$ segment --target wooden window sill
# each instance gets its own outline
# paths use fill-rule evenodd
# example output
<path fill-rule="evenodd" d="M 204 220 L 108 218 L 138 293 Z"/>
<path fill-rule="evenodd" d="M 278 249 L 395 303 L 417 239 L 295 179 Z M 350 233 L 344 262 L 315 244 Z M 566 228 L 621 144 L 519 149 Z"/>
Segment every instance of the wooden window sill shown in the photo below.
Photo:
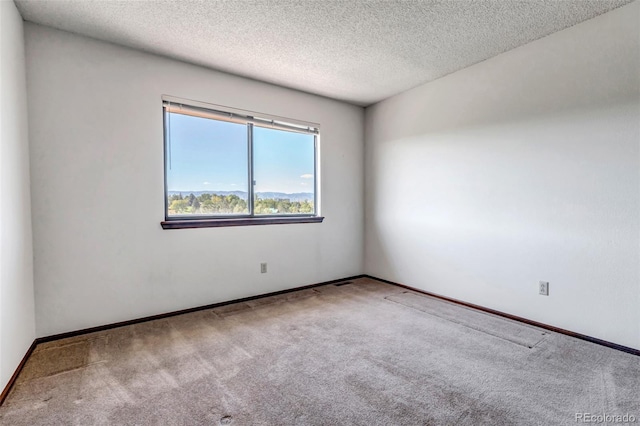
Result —
<path fill-rule="evenodd" d="M 266 225 L 283 224 L 322 223 L 325 217 L 312 216 L 310 217 L 255 217 L 212 219 L 175 219 L 162 221 L 161 225 L 163 229 L 176 229 L 199 228 L 219 227 L 240 226 Z"/>

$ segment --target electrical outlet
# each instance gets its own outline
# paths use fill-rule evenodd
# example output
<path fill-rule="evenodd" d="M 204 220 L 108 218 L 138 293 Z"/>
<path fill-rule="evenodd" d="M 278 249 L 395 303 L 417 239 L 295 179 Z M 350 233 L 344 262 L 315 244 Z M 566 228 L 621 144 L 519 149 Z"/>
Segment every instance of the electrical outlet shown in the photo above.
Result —
<path fill-rule="evenodd" d="M 549 294 L 549 282 L 541 281 L 539 283 L 539 294 L 542 295 L 548 296 Z"/>
<path fill-rule="evenodd" d="M 260 266 L 261 273 L 267 273 L 267 263 L 261 263 Z"/>

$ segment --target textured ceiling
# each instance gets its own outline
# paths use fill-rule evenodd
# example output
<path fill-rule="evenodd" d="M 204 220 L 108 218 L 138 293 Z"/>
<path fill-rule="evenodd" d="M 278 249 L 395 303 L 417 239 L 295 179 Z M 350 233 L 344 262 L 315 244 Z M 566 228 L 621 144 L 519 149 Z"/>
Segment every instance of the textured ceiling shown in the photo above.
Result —
<path fill-rule="evenodd" d="M 445 75 L 626 4 L 632 0 L 461 0 L 385 1 L 341 0 L 318 1 L 304 0 L 132 1 L 74 0 L 68 1 L 16 0 L 18 8 L 26 20 L 228 72 L 361 105 L 368 105 L 400 92 Z"/>

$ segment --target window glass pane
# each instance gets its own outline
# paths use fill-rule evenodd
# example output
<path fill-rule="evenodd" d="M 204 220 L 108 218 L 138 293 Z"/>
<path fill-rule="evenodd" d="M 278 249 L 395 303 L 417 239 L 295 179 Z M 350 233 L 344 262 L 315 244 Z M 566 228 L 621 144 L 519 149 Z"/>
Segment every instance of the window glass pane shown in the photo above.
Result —
<path fill-rule="evenodd" d="M 255 126 L 253 136 L 254 180 L 256 180 L 254 214 L 259 215 L 314 214 L 315 168 L 314 135 L 272 129 Z"/>
<path fill-rule="evenodd" d="M 248 214 L 248 162 L 247 129 L 246 125 L 227 122 L 168 112 L 166 116 L 167 138 L 167 196 L 168 216 L 172 217 L 181 216 L 244 215 Z"/>

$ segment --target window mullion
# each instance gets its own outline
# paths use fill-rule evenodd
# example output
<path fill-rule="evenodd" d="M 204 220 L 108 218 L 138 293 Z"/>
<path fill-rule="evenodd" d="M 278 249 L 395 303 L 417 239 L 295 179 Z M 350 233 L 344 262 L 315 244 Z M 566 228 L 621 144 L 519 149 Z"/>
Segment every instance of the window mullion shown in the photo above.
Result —
<path fill-rule="evenodd" d="M 254 195 L 255 184 L 254 177 L 253 144 L 253 123 L 247 123 L 248 155 L 248 167 L 249 179 L 248 198 L 247 203 L 248 201 L 249 215 L 251 216 L 255 216 L 254 207 L 255 196 Z"/>
<path fill-rule="evenodd" d="M 314 187 L 314 201 L 313 199 L 314 204 L 313 209 L 314 207 L 314 215 L 318 215 L 318 194 L 319 190 L 318 173 L 318 136 L 314 134 L 314 172 L 313 179 L 314 179 L 313 183 Z"/>

